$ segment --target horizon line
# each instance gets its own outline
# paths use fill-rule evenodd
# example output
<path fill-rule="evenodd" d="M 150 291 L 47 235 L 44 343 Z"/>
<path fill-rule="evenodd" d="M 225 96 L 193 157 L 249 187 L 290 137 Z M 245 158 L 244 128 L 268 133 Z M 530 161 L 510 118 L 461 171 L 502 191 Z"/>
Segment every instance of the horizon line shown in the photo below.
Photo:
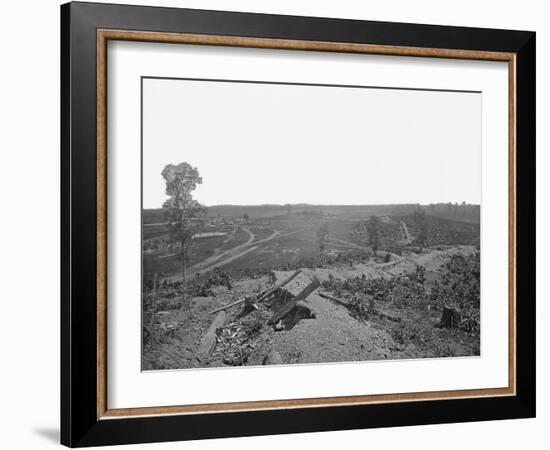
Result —
<path fill-rule="evenodd" d="M 249 204 L 227 203 L 222 203 L 210 205 L 201 204 L 206 208 L 221 207 L 254 207 L 277 206 L 286 207 L 287 205 L 294 206 L 313 206 L 336 207 L 348 207 L 352 206 L 356 207 L 379 206 L 419 206 L 442 205 L 473 206 L 481 206 L 481 203 L 475 203 L 465 202 L 465 205 L 461 202 L 448 202 L 434 202 L 424 203 L 416 202 L 394 203 L 357 203 L 341 204 L 319 203 L 267 203 Z M 142 205 L 142 209 L 162 209 L 162 206 L 154 207 L 146 207 Z"/>

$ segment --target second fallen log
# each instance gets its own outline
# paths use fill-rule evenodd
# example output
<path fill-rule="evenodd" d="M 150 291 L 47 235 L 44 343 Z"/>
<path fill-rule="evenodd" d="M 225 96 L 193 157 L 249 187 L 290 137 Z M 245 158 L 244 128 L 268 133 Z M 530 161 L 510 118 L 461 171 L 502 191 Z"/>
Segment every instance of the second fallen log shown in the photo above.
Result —
<path fill-rule="evenodd" d="M 270 319 L 268 323 L 271 324 L 275 324 L 281 319 L 285 316 L 296 307 L 297 303 L 305 299 L 317 289 L 320 285 L 318 278 L 314 277 L 312 281 L 297 295 L 291 299 L 280 308 Z"/>
<path fill-rule="evenodd" d="M 199 357 L 206 357 L 210 355 L 215 346 L 216 342 L 216 338 L 217 330 L 223 326 L 226 319 L 226 315 L 225 311 L 221 311 L 214 319 L 205 335 L 202 340 L 198 351 Z"/>
<path fill-rule="evenodd" d="M 331 301 L 347 308 L 350 306 L 349 302 L 346 302 L 330 295 L 326 293 L 321 292 L 317 294 L 321 297 Z"/>

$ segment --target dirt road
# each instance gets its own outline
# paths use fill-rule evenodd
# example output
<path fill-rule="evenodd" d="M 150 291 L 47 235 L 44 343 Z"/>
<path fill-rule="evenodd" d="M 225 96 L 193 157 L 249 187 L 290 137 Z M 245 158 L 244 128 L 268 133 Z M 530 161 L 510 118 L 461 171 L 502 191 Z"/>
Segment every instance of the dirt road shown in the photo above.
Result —
<path fill-rule="evenodd" d="M 189 268 L 187 278 L 190 278 L 196 274 L 207 269 L 211 270 L 222 265 L 222 261 L 229 257 L 236 255 L 244 251 L 253 242 L 256 237 L 255 234 L 245 227 L 242 227 L 244 231 L 248 233 L 249 237 L 245 243 L 239 245 L 228 250 L 217 253 L 196 264 Z"/>
<path fill-rule="evenodd" d="M 189 268 L 186 278 L 190 279 L 198 273 L 210 271 L 227 264 L 257 249 L 259 245 L 266 243 L 282 235 L 280 231 L 274 230 L 272 234 L 264 239 L 256 240 L 256 235 L 247 228 L 243 227 L 241 228 L 249 234 L 249 239 L 244 243 L 225 251 L 216 254 Z M 182 276 L 175 275 L 169 279 L 175 280 L 180 279 Z"/>
<path fill-rule="evenodd" d="M 412 238 L 410 234 L 407 226 L 404 222 L 400 222 L 400 225 L 402 233 L 403 240 L 407 242 L 412 242 L 413 239 Z"/>
<path fill-rule="evenodd" d="M 251 231 L 244 227 L 242 228 L 251 235 L 251 236 L 247 242 L 238 246 L 213 256 L 202 262 L 191 267 L 188 273 L 187 277 L 190 278 L 198 273 L 210 271 L 230 263 L 235 260 L 253 251 L 257 250 L 259 246 L 277 238 L 287 236 L 304 231 L 300 229 L 285 234 L 278 230 L 274 230 L 272 234 L 265 238 L 255 241 L 254 242 L 255 236 Z M 176 277 L 171 279 L 178 279 L 177 275 Z"/>

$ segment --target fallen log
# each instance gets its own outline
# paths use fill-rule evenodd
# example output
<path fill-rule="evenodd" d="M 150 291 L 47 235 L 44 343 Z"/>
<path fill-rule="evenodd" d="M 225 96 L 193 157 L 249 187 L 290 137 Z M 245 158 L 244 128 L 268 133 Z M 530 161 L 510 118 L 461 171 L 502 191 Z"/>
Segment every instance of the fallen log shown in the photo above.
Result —
<path fill-rule="evenodd" d="M 223 311 L 234 306 L 236 306 L 245 302 L 245 297 L 234 302 L 219 308 L 213 310 L 208 314 L 213 314 L 220 311 Z"/>
<path fill-rule="evenodd" d="M 216 342 L 216 336 L 217 330 L 223 326 L 226 319 L 226 315 L 225 311 L 221 311 L 215 318 L 211 324 L 208 330 L 204 336 L 199 347 L 198 352 L 199 357 L 206 357 L 210 355 L 215 346 Z"/>
<path fill-rule="evenodd" d="M 288 278 L 278 285 L 260 295 L 256 301 L 256 303 L 260 302 L 271 296 L 271 295 L 294 279 L 302 270 L 297 270 Z M 232 303 L 216 309 L 210 311 L 210 314 L 213 314 L 217 312 L 225 310 L 234 306 L 239 305 L 246 302 L 246 298 L 242 298 Z"/>
<path fill-rule="evenodd" d="M 344 301 L 325 293 L 320 292 L 318 295 L 326 299 L 345 307 L 347 307 L 350 305 L 346 302 L 344 302 Z"/>
<path fill-rule="evenodd" d="M 318 278 L 314 277 L 312 281 L 297 295 L 291 299 L 280 308 L 270 319 L 268 323 L 271 324 L 275 324 L 285 316 L 293 309 L 295 308 L 297 303 L 305 299 L 319 287 L 320 285 Z"/>
<path fill-rule="evenodd" d="M 399 317 L 392 316 L 378 311 L 375 311 L 374 314 L 378 315 L 378 316 L 394 322 L 401 322 L 402 319 Z"/>

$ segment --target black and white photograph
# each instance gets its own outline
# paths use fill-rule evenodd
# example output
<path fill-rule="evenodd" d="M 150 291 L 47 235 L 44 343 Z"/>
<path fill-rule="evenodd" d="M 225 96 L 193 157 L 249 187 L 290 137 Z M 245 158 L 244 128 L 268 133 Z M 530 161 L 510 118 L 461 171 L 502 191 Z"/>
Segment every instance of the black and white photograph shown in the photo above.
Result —
<path fill-rule="evenodd" d="M 543 324 L 549 315 L 550 229 L 550 126 L 550 36 L 546 3 L 534 1 L 492 3 L 466 0 L 455 5 L 429 0 L 379 2 L 268 0 L 80 0 L 5 2 L 2 35 L 2 226 L 2 426 L 0 449 L 103 448 L 211 450 L 382 449 L 462 450 L 466 447 L 510 450 L 547 448 L 550 423 L 549 357 L 550 327 Z"/>
<path fill-rule="evenodd" d="M 145 77 L 141 79 L 142 168 L 142 371 L 155 370 L 465 357 L 480 357 L 480 218 L 481 198 L 482 99 L 481 92 L 225 80 Z"/>

